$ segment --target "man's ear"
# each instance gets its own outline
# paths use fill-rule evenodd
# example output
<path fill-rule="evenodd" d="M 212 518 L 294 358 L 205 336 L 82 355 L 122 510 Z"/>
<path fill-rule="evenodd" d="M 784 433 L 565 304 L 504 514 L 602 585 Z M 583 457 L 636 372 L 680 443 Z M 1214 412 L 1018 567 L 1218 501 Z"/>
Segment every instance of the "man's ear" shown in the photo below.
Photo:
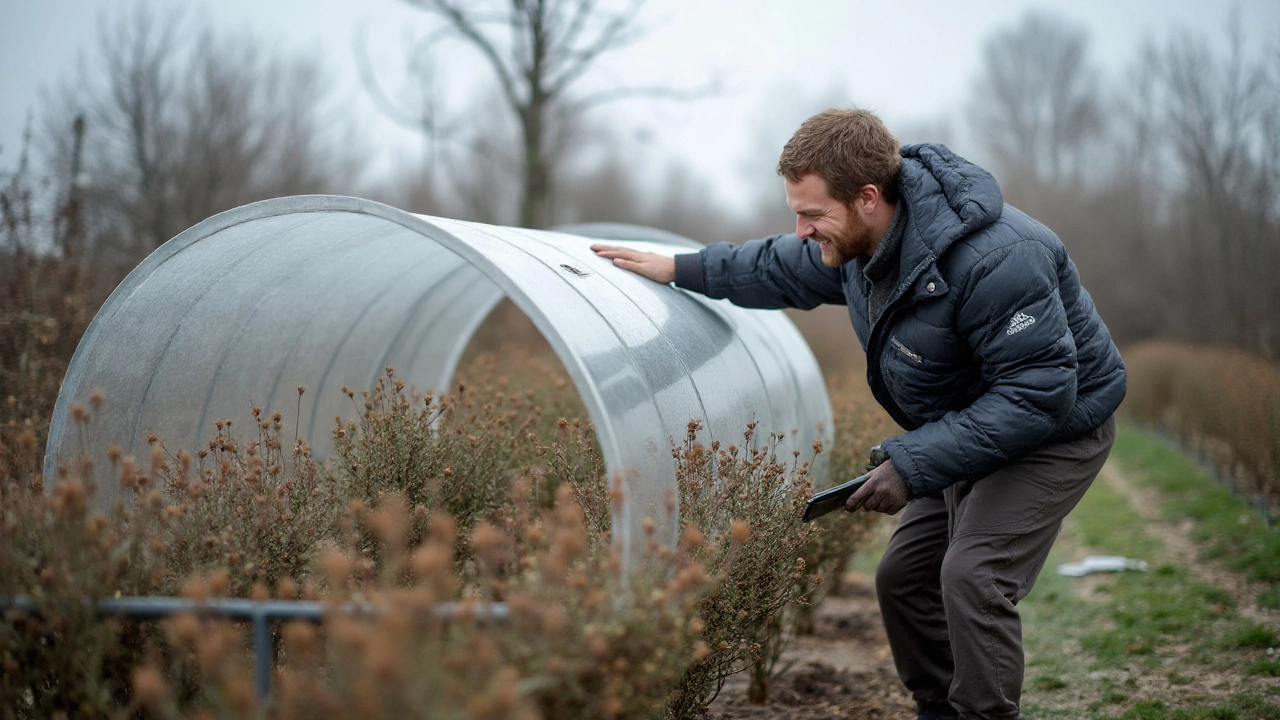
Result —
<path fill-rule="evenodd" d="M 866 184 L 860 188 L 857 198 L 863 200 L 863 213 L 868 216 L 874 214 L 883 199 L 877 186 L 873 184 Z"/>

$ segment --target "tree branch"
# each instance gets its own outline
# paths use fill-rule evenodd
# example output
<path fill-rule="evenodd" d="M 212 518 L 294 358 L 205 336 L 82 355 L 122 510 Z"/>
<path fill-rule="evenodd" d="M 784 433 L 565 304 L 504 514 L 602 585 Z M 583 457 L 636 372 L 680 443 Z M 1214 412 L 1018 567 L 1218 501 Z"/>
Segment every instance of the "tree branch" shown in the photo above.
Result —
<path fill-rule="evenodd" d="M 630 44 L 639 37 L 638 33 L 624 39 L 622 34 L 630 28 L 642 5 L 644 0 L 632 0 L 628 8 L 612 17 L 601 30 L 596 39 L 581 50 L 563 48 L 557 63 L 565 66 L 556 77 L 549 78 L 547 85 L 549 96 L 556 97 L 585 72 L 597 58 L 607 52 L 617 50 Z"/>
<path fill-rule="evenodd" d="M 457 33 L 474 44 L 489 63 L 498 79 L 501 92 L 513 109 L 521 106 L 521 100 L 513 76 L 513 72 L 504 62 L 496 47 L 479 29 L 479 22 L 474 15 L 469 15 L 455 2 L 448 0 L 405 0 L 410 3 L 421 7 L 425 10 L 443 17 Z"/>

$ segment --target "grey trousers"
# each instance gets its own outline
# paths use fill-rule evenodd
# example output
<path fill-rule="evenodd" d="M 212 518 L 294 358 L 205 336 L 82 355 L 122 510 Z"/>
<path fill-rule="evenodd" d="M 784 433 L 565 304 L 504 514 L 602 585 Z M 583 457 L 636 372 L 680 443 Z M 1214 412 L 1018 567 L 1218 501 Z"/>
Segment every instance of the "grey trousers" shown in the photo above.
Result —
<path fill-rule="evenodd" d="M 940 495 L 913 500 L 905 509 L 876 572 L 876 591 L 898 674 L 921 708 L 958 711 L 963 718 L 1001 719 L 1018 717 L 1024 671 L 1021 620 L 1015 604 L 1030 592 L 1064 519 L 1084 494 L 1104 464 L 1115 438 L 1115 420 L 1111 417 L 1095 430 L 1073 441 L 1048 446 L 985 478 L 950 486 Z"/>

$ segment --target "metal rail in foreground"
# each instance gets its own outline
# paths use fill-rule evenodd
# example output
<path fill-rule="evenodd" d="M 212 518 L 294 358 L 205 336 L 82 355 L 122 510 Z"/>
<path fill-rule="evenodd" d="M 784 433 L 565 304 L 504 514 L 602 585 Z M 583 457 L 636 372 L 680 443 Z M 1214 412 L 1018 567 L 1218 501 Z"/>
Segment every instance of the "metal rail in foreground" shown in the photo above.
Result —
<path fill-rule="evenodd" d="M 297 620 L 319 623 L 327 616 L 337 613 L 374 617 L 378 612 L 379 604 L 368 602 L 350 602 L 335 604 L 317 601 L 279 600 L 263 601 L 229 598 L 199 600 L 171 597 L 121 597 L 97 601 L 95 607 L 99 616 L 145 619 L 161 619 L 185 613 L 251 622 L 253 651 L 255 656 L 255 685 L 259 698 L 266 698 L 270 692 L 273 651 L 271 627 L 278 622 Z M 508 617 L 508 609 L 505 603 L 470 603 L 448 602 L 435 605 L 432 612 L 441 620 L 450 620 L 462 615 L 483 621 L 502 621 Z M 42 613 L 42 604 L 27 596 L 19 596 L 0 602 L 0 607 L 6 607 L 37 615 Z"/>

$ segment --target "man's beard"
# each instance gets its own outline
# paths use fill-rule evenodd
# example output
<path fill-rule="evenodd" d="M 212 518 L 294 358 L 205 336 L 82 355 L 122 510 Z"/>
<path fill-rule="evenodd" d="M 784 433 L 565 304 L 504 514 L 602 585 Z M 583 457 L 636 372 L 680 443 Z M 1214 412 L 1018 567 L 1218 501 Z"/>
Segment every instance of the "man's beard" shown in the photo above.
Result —
<path fill-rule="evenodd" d="M 872 247 L 876 240 L 872 229 L 851 210 L 848 221 L 839 234 L 821 238 L 818 240 L 831 240 L 822 250 L 822 262 L 829 267 L 838 267 L 862 255 L 870 255 Z"/>

